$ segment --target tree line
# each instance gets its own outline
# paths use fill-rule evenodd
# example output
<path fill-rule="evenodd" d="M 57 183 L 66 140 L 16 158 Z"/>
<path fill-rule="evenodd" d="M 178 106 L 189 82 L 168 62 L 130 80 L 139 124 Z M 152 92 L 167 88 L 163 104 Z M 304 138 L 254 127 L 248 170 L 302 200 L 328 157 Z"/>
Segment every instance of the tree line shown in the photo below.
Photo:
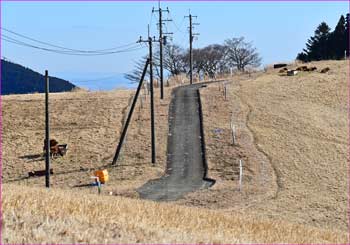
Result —
<path fill-rule="evenodd" d="M 306 47 L 302 52 L 297 55 L 297 59 L 305 62 L 322 60 L 337 59 L 342 59 L 345 57 L 349 57 L 349 26 L 350 17 L 348 13 L 345 18 L 342 14 L 333 32 L 331 30 L 327 23 L 323 22 L 318 26 L 314 33 L 314 35 L 307 40 Z"/>
<path fill-rule="evenodd" d="M 230 72 L 231 69 L 235 69 L 239 71 L 244 71 L 249 67 L 255 68 L 261 66 L 261 57 L 251 42 L 247 42 L 243 37 L 238 38 L 233 38 L 225 40 L 223 44 L 213 44 L 203 47 L 204 48 L 193 49 L 193 73 L 199 76 L 206 75 L 214 79 L 216 75 Z M 189 58 L 189 51 L 176 44 L 168 44 L 163 47 L 163 62 L 164 68 L 169 74 L 169 76 L 173 76 L 181 74 L 189 74 L 190 69 Z M 145 63 L 148 56 L 145 56 L 135 63 L 135 69 L 125 75 L 126 78 L 132 81 L 139 81 Z M 158 51 L 154 53 L 153 61 L 154 67 L 154 75 L 159 78 L 159 48 L 156 45 L 154 49 Z"/>

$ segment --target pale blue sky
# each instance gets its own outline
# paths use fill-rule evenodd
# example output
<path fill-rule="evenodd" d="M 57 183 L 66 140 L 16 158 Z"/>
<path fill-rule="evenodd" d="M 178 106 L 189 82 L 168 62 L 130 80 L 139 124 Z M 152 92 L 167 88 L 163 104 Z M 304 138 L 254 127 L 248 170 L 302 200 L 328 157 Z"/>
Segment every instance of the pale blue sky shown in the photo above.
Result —
<path fill-rule="evenodd" d="M 200 25 L 195 28 L 200 34 L 199 38 L 194 43 L 194 47 L 201 47 L 214 43 L 221 43 L 227 38 L 243 36 L 254 43 L 263 58 L 263 64 L 269 64 L 275 62 L 293 60 L 300 51 L 304 48 L 306 40 L 311 36 L 319 23 L 325 21 L 334 28 L 341 14 L 346 14 L 349 10 L 348 2 L 201 2 L 187 2 L 161 2 L 163 8 L 170 7 L 171 17 L 182 32 L 177 29 L 172 23 L 168 23 L 168 31 L 174 32 L 174 42 L 188 48 L 188 36 L 187 31 L 188 19 L 184 19 L 190 8 L 193 15 L 197 15 Z M 147 36 L 147 26 L 150 22 L 152 6 L 157 7 L 158 2 L 9 2 L 1 1 L 1 26 L 40 40 L 75 49 L 100 49 L 112 47 L 137 41 L 140 35 Z M 147 49 L 130 53 L 125 53 L 94 57 L 66 56 L 19 46 L 2 41 L 1 46 L 2 56 L 40 72 L 48 69 L 50 74 L 62 76 L 67 79 L 83 80 L 87 78 L 103 77 L 112 74 L 129 72 L 133 67 L 134 61 L 146 53 Z M 158 35 L 155 24 L 158 18 L 156 14 L 152 17 L 152 35 Z"/>

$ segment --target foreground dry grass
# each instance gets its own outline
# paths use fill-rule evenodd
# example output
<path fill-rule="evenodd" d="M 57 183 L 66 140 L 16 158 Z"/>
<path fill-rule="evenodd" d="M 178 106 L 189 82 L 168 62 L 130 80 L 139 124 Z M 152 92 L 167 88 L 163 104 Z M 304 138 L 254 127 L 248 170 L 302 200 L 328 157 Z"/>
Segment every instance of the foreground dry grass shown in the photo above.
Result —
<path fill-rule="evenodd" d="M 280 75 L 277 70 L 270 70 L 255 77 L 236 77 L 228 85 L 229 96 L 225 102 L 222 92 L 216 84 L 202 90 L 205 111 L 204 120 L 209 166 L 209 175 L 217 180 L 217 185 L 210 189 L 189 195 L 179 203 L 219 209 L 229 214 L 233 210 L 265 217 L 330 229 L 349 230 L 349 216 L 347 212 L 349 196 L 347 187 L 349 167 L 347 159 L 348 140 L 347 97 L 348 90 L 347 85 L 349 75 L 348 70 L 349 64 L 345 61 L 326 61 L 309 64 L 319 69 L 330 67 L 330 72 L 323 74 L 316 72 L 304 72 L 292 77 Z M 243 193 L 238 193 L 238 168 L 237 164 L 239 159 L 244 159 Z M 230 127 L 231 115 L 236 126 L 238 145 L 233 147 Z"/>
<path fill-rule="evenodd" d="M 23 187 L 16 185 L 3 185 L 3 192 L 3 243 L 132 243 L 280 243 L 346 243 L 346 234 L 268 220 L 257 219 L 249 215 L 227 215 L 217 212 L 203 209 L 183 207 L 171 204 L 157 203 L 117 197 L 100 196 L 92 194 L 81 196 L 77 191 L 49 190 L 30 187 Z"/>

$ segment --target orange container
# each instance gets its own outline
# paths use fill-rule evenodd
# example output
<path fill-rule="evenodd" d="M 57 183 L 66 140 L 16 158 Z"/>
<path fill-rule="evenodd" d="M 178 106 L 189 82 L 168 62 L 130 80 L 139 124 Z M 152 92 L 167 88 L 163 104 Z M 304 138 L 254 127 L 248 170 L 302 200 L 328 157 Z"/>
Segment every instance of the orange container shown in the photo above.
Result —
<path fill-rule="evenodd" d="M 105 170 L 98 170 L 94 172 L 94 175 L 99 178 L 99 181 L 103 184 L 107 182 L 109 178 L 108 172 L 107 169 L 103 169 Z"/>

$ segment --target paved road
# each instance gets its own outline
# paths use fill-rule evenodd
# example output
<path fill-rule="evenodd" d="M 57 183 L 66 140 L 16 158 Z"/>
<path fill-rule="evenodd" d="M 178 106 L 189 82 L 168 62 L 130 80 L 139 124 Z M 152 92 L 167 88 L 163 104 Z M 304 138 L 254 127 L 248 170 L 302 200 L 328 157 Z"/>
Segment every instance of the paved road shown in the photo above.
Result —
<path fill-rule="evenodd" d="M 198 89 L 203 85 L 199 84 L 177 87 L 173 92 L 172 99 L 169 110 L 169 126 L 167 166 L 164 176 L 159 179 L 149 181 L 137 190 L 141 198 L 162 201 L 169 201 L 181 198 L 185 194 L 203 188 L 207 188 L 214 184 L 213 180 L 206 179 L 205 162 L 202 151 L 202 146 L 200 113 L 200 109 L 198 95 Z"/>

